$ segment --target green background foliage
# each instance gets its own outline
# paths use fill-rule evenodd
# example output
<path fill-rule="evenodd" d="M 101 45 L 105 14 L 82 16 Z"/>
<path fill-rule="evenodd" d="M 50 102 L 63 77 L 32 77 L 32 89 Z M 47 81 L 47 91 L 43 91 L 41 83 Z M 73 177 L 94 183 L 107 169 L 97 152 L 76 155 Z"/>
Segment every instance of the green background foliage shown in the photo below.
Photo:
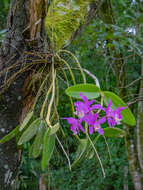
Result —
<path fill-rule="evenodd" d="M 102 89 L 110 90 L 116 93 L 118 92 L 115 82 L 115 73 L 113 72 L 114 56 L 114 50 L 116 50 L 119 54 L 122 53 L 124 60 L 127 73 L 127 84 L 129 84 L 140 76 L 140 71 L 139 71 L 142 53 L 143 39 L 142 35 L 143 27 L 143 4 L 141 1 L 121 0 L 117 1 L 111 0 L 114 18 L 116 19 L 116 23 L 107 23 L 103 22 L 102 12 L 99 12 L 96 18 L 83 30 L 81 34 L 72 44 L 69 48 L 78 58 L 82 66 L 96 75 L 100 82 Z M 70 172 L 67 166 L 67 161 L 57 144 L 53 156 L 47 171 L 48 185 L 53 189 L 64 190 L 62 189 L 85 190 L 83 189 L 90 190 L 119 190 L 123 189 L 123 184 L 128 182 L 129 189 L 134 190 L 129 171 L 126 178 L 123 171 L 128 167 L 127 157 L 124 140 L 123 138 L 121 139 L 107 139 L 111 153 L 111 161 L 110 159 L 105 142 L 102 138 L 97 144 L 97 150 L 101 157 L 106 173 L 106 177 L 104 180 L 103 178 L 100 166 L 95 156 L 90 160 L 85 160 Z M 40 163 L 38 159 L 36 161 L 28 158 L 28 149 L 30 149 L 30 145 L 29 143 L 24 146 L 24 152 L 22 157 L 22 161 L 17 182 L 17 189 L 24 190 L 31 189 L 38 190 L 38 180 L 41 174 L 40 171 Z M 72 161 L 74 160 L 77 143 L 73 140 L 73 136 L 69 130 L 69 126 L 65 121 L 61 121 L 67 138 L 67 140 L 62 139 L 65 148 L 71 153 L 70 157 Z M 2 41 L 5 33 L 7 12 L 9 7 L 9 0 L 1 0 L 0 7 L 0 42 Z M 64 93 L 60 97 L 61 103 L 58 108 L 61 117 L 67 117 L 72 115 L 71 107 L 68 98 Z M 139 86 L 139 80 L 136 83 L 128 88 L 128 98 L 130 102 L 134 101 L 136 97 L 136 92 Z M 65 40 L 61 42 L 55 42 L 60 44 L 58 48 L 62 46 L 72 35 L 68 33 Z M 62 22 L 62 26 L 56 30 L 64 30 L 59 32 L 61 36 L 66 29 L 61 27 L 66 23 Z M 62 81 L 59 87 L 63 90 L 67 87 Z M 81 79 L 78 72 L 76 74 L 77 79 L 81 82 Z M 88 78 L 89 83 L 93 82 L 92 78 Z M 77 28 L 78 22 L 72 27 Z M 48 34 L 51 29 L 47 28 Z M 71 29 L 67 27 L 70 33 Z M 136 108 L 136 104 L 132 106 Z M 49 23 L 51 21 L 47 19 Z M 124 97 L 125 101 L 127 98 Z"/>
<path fill-rule="evenodd" d="M 6 29 L 6 20 L 8 12 L 10 0 L 1 0 L 0 5 L 0 45 L 1 43 L 4 38 L 6 30 L 5 27 Z"/>

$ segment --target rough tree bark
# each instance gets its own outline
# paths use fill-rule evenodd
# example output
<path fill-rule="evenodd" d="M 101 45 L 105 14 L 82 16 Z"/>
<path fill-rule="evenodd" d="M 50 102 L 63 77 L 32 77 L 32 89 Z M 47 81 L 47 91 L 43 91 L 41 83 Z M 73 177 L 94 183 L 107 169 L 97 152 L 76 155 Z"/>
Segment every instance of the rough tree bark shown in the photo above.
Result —
<path fill-rule="evenodd" d="M 14 73 L 20 68 L 23 63 L 25 55 L 25 51 L 29 51 L 34 49 L 39 50 L 43 50 L 44 46 L 45 33 L 44 32 L 44 18 L 46 14 L 48 7 L 48 0 L 11 0 L 9 14 L 7 20 L 7 29 L 6 36 L 1 48 L 0 53 L 0 86 L 3 85 L 5 78 L 3 71 L 6 68 L 19 62 L 19 67 L 8 72 L 8 76 L 10 76 Z M 23 88 L 26 75 L 23 75 L 18 78 L 12 84 L 1 97 L 0 105 L 0 138 L 12 130 L 19 123 L 19 119 L 24 108 L 22 103 L 23 101 Z M 14 181 L 16 175 L 18 164 L 18 156 L 16 144 L 14 139 L 0 146 L 0 190 L 10 190 Z M 100 0 L 96 3 L 98 4 L 92 3 L 87 22 L 84 27 L 89 23 L 96 13 L 97 9 L 102 1 Z M 80 34 L 82 27 L 73 34 L 72 42 L 76 36 Z M 24 111 L 25 115 L 28 110 Z"/>
<path fill-rule="evenodd" d="M 23 51 L 25 48 L 24 40 L 23 31 L 27 25 L 28 18 L 27 9 L 27 4 L 25 0 L 12 0 L 11 3 L 9 13 L 7 20 L 7 31 L 5 40 L 3 43 L 0 54 L 0 71 L 1 71 L 8 66 L 13 64 L 17 61 L 22 57 Z M 0 107 L 0 138 L 9 132 L 18 125 L 18 120 L 20 115 L 21 109 L 21 101 L 23 81 L 23 76 L 15 81 L 11 87 L 1 96 Z M 12 140 L 0 146 L 0 190 L 10 190 L 15 178 L 18 164 L 18 157 L 15 139 Z M 1 72 L 0 82 L 2 86 L 4 78 L 3 72 Z"/>

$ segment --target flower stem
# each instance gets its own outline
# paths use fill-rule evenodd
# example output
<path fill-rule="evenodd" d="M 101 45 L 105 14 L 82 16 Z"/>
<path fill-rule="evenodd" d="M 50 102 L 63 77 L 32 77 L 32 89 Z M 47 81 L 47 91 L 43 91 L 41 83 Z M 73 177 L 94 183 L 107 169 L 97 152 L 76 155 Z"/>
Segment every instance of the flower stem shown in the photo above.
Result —
<path fill-rule="evenodd" d="M 105 173 L 102 162 L 96 149 L 91 139 L 90 138 L 88 133 L 86 133 L 87 136 L 95 152 L 100 164 L 102 171 L 104 179 L 106 177 Z"/>

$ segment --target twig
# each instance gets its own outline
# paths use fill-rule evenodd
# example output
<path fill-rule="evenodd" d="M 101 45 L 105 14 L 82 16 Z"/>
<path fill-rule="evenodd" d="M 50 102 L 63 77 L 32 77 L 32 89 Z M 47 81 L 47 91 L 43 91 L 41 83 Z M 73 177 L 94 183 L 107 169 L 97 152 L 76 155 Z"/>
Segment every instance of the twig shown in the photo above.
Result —
<path fill-rule="evenodd" d="M 133 81 L 129 84 L 123 87 L 119 87 L 122 88 L 127 88 L 133 85 L 138 81 L 142 79 L 143 79 L 143 76 L 142 76 L 137 79 Z"/>
<path fill-rule="evenodd" d="M 102 162 L 96 149 L 93 143 L 88 134 L 87 132 L 87 136 L 95 152 L 100 164 L 103 175 L 104 179 L 106 177 L 105 173 Z"/>
<path fill-rule="evenodd" d="M 86 69 L 83 69 L 84 72 L 88 74 L 91 78 L 93 78 L 96 84 L 96 87 L 97 85 L 100 89 L 100 87 L 99 81 L 96 76 Z M 79 70 L 79 68 L 73 68 L 71 67 L 72 70 Z M 69 68 L 64 68 L 62 69 L 67 70 Z"/>
<path fill-rule="evenodd" d="M 111 161 L 111 154 L 110 149 L 105 136 L 103 134 L 103 137 L 105 141 L 109 155 Z"/>
<path fill-rule="evenodd" d="M 137 98 L 133 101 L 127 103 L 129 106 L 139 101 L 143 101 L 143 96 L 139 96 L 141 97 Z"/>
<path fill-rule="evenodd" d="M 83 69 L 83 71 L 87 73 L 89 76 L 95 80 L 96 86 L 98 86 L 100 88 L 99 80 L 97 79 L 98 78 L 86 69 Z"/>

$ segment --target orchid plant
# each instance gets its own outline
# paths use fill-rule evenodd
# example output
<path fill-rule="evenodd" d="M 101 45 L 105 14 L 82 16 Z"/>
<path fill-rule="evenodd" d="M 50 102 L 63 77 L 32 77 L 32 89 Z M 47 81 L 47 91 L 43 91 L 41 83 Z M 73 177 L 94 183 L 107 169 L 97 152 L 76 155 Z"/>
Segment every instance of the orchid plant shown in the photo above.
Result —
<path fill-rule="evenodd" d="M 124 107 L 120 107 L 120 106 L 114 110 L 111 107 L 112 102 L 110 98 L 107 108 L 105 108 L 99 104 L 94 104 L 93 105 L 94 101 L 93 99 L 89 101 L 87 97 L 80 92 L 80 97 L 81 97 L 83 101 L 78 101 L 74 103 L 76 111 L 73 113 L 78 117 L 76 118 L 71 117 L 67 118 L 63 118 L 67 120 L 70 125 L 71 123 L 71 130 L 75 135 L 78 134 L 80 135 L 80 131 L 84 132 L 85 134 L 85 130 L 83 126 L 82 127 L 82 122 L 85 122 L 89 127 L 89 133 L 92 134 L 94 130 L 98 132 L 101 135 L 105 134 L 104 133 L 103 128 L 102 130 L 101 124 L 105 123 L 107 121 L 109 126 L 112 127 L 116 126 L 114 125 L 119 125 L 121 124 L 122 116 L 121 111 L 127 108 L 129 106 Z M 102 117 L 100 117 L 99 112 L 102 110 L 104 112 L 104 116 Z"/>
<path fill-rule="evenodd" d="M 124 124 L 131 126 L 137 125 L 134 117 L 128 106 L 114 93 L 107 91 L 102 91 L 100 88 L 99 82 L 97 78 L 87 70 L 82 68 L 76 56 L 69 51 L 64 49 L 72 39 L 77 29 L 81 24 L 78 20 L 84 22 L 86 14 L 90 1 L 82 1 L 78 3 L 78 11 L 71 0 L 71 6 L 69 6 L 69 1 L 61 3 L 57 0 L 48 8 L 48 12 L 45 21 L 46 32 L 50 41 L 51 51 L 44 54 L 39 52 L 33 53 L 29 53 L 30 60 L 27 60 L 28 65 L 22 63 L 23 68 L 10 77 L 2 87 L 3 88 L 1 93 L 11 84 L 17 75 L 26 71 L 31 71 L 32 79 L 26 89 L 31 95 L 31 88 L 36 95 L 33 100 L 33 104 L 28 105 L 29 109 L 21 123 L 7 135 L 0 140 L 0 144 L 4 143 L 16 136 L 17 147 L 20 148 L 26 143 L 30 143 L 29 156 L 36 159 L 41 158 L 41 168 L 42 172 L 46 171 L 49 162 L 53 154 L 57 142 L 62 150 L 68 161 L 68 165 L 70 170 L 83 159 L 90 158 L 95 154 L 99 161 L 104 178 L 105 176 L 105 171 L 95 146 L 100 137 L 112 137 L 124 137 L 126 134 L 124 130 L 114 126 Z M 67 84 L 66 94 L 70 97 L 73 113 L 76 117 L 66 117 L 62 118 L 70 124 L 70 129 L 78 141 L 78 147 L 75 158 L 75 161 L 71 164 L 70 159 L 60 140 L 61 136 L 57 131 L 61 130 L 63 135 L 65 128 L 60 123 L 60 115 L 57 110 L 59 99 L 59 80 Z M 77 84 L 76 78 L 72 70 L 80 71 L 84 84 Z M 86 83 L 86 74 L 93 78 L 97 85 Z M 38 103 L 41 95 L 44 99 L 36 114 L 36 107 Z M 65 14 L 59 15 L 59 4 L 62 5 L 62 11 L 64 7 Z M 81 99 L 81 101 L 77 101 L 73 104 L 72 98 L 76 98 Z M 31 54 L 37 57 L 31 61 Z M 11 69 L 9 66 L 5 71 L 7 77 L 7 71 Z M 70 26 L 73 21 L 75 21 L 75 25 Z M 95 102 L 98 100 L 95 98 L 99 98 L 97 105 Z M 72 80 L 67 80 L 70 76 Z M 70 63 L 66 62 L 70 59 Z M 73 85 L 71 87 L 71 81 Z M 82 133 L 86 135 L 80 135 Z M 35 92 L 36 85 L 37 87 Z"/>
<path fill-rule="evenodd" d="M 41 156 L 41 167 L 43 171 L 45 171 L 49 162 L 54 151 L 55 145 L 55 141 L 57 140 L 65 155 L 68 161 L 68 165 L 70 170 L 81 161 L 86 158 L 90 159 L 94 156 L 94 152 L 99 161 L 102 171 L 104 177 L 105 177 L 105 173 L 103 165 L 95 146 L 101 136 L 106 140 L 106 137 L 117 138 L 124 137 L 126 134 L 124 130 L 114 126 L 124 124 L 131 126 L 137 125 L 135 119 L 128 105 L 125 104 L 122 99 L 112 92 L 108 91 L 102 91 L 98 85 L 98 81 L 97 80 L 96 85 L 92 84 L 87 84 L 84 80 L 85 84 L 76 84 L 67 88 L 65 92 L 70 98 L 71 103 L 72 107 L 73 113 L 75 117 L 68 117 L 60 118 L 66 120 L 71 125 L 70 129 L 78 141 L 78 148 L 76 153 L 75 160 L 72 164 L 69 157 L 60 140 L 57 135 L 60 128 L 64 133 L 64 128 L 60 124 L 60 120 L 58 117 L 58 123 L 54 124 L 55 120 L 50 117 L 53 103 L 55 95 L 55 87 L 57 90 L 55 83 L 55 79 L 54 68 L 53 70 L 53 81 L 52 85 L 47 92 L 45 100 L 42 106 L 41 112 L 39 117 L 33 121 L 34 115 L 34 110 L 30 111 L 27 115 L 23 122 L 7 135 L 0 140 L 0 144 L 5 142 L 16 136 L 18 140 L 17 143 L 20 146 L 34 139 L 33 143 L 30 149 L 30 157 L 36 158 Z M 51 99 L 49 103 L 48 108 L 47 114 L 44 115 L 45 105 L 50 92 L 51 94 Z M 77 101 L 73 105 L 73 98 L 82 99 Z M 80 135 L 82 131 L 83 135 Z"/>
<path fill-rule="evenodd" d="M 124 137 L 127 133 L 121 128 L 116 128 L 117 124 L 122 126 L 126 124 L 132 126 L 134 126 L 136 123 L 135 119 L 128 105 L 126 105 L 122 99 L 118 96 L 112 92 L 108 91 L 102 91 L 99 86 L 92 84 L 78 84 L 67 88 L 66 93 L 69 97 L 80 99 L 80 101 L 76 101 L 72 106 L 74 117 L 67 117 L 61 118 L 67 121 L 70 125 L 70 129 L 73 133 L 75 137 L 79 140 L 79 144 L 76 158 L 72 166 L 76 165 L 83 159 L 87 158 L 91 159 L 95 153 L 99 161 L 102 171 L 104 177 L 105 177 L 105 173 L 103 165 L 95 146 L 99 138 L 103 137 L 106 142 L 108 148 L 109 148 L 105 137 L 117 138 Z M 81 135 L 81 131 L 84 135 Z"/>

